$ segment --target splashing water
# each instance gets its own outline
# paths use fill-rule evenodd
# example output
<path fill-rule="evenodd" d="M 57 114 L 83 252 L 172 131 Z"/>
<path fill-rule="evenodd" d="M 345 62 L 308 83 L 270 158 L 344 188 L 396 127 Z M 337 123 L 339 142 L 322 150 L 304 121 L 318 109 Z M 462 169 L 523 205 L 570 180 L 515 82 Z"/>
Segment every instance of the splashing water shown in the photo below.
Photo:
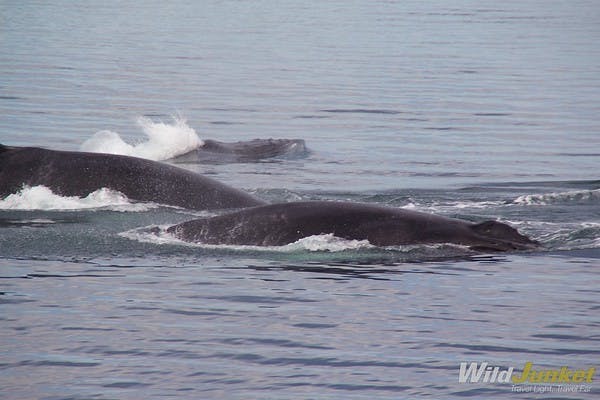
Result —
<path fill-rule="evenodd" d="M 561 203 L 573 203 L 596 202 L 600 199 L 600 189 L 596 189 L 594 190 L 570 191 L 564 192 L 540 194 L 525 195 L 517 197 L 514 201 L 515 204 L 528 205 L 545 205 Z"/>
<path fill-rule="evenodd" d="M 157 161 L 169 159 L 179 155 L 187 153 L 199 147 L 203 146 L 204 142 L 198 136 L 194 129 L 188 126 L 186 120 L 181 117 L 173 117 L 173 123 L 155 122 L 145 117 L 139 117 L 136 122 L 142 129 L 148 140 L 133 145 L 124 141 L 118 133 L 108 130 L 99 131 L 81 145 L 81 150 L 90 152 L 115 154 L 133 156 Z"/>
<path fill-rule="evenodd" d="M 25 186 L 21 191 L 10 195 L 0 201 L 0 209 L 5 210 L 75 210 L 88 209 L 107 208 L 114 211 L 130 212 L 143 211 L 157 207 L 157 205 L 145 203 L 131 203 L 127 197 L 121 193 L 110 189 L 104 188 L 99 189 L 91 193 L 84 197 L 70 196 L 61 196 L 54 193 L 48 187 L 42 186 Z"/>

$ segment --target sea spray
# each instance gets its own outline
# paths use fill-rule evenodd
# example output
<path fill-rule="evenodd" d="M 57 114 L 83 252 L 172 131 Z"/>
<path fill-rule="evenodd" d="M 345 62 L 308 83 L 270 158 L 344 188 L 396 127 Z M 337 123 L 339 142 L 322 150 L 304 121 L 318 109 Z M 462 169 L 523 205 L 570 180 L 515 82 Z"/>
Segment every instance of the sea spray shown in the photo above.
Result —
<path fill-rule="evenodd" d="M 189 152 L 205 144 L 198 136 L 194 129 L 189 126 L 183 117 L 173 117 L 173 123 L 155 122 L 145 117 L 138 117 L 137 122 L 148 139 L 136 144 L 126 143 L 118 133 L 108 130 L 99 131 L 81 145 L 81 150 L 91 152 L 117 154 L 144 158 L 157 161 L 169 159 Z"/>
<path fill-rule="evenodd" d="M 139 212 L 158 207 L 158 205 L 147 203 L 132 203 L 126 196 L 119 192 L 106 188 L 99 189 L 91 193 L 84 197 L 72 196 L 61 196 L 52 192 L 48 187 L 39 185 L 31 187 L 26 186 L 18 192 L 10 195 L 0 200 L 0 210 L 70 210 L 93 209 L 109 209 L 114 211 L 129 212 Z"/>

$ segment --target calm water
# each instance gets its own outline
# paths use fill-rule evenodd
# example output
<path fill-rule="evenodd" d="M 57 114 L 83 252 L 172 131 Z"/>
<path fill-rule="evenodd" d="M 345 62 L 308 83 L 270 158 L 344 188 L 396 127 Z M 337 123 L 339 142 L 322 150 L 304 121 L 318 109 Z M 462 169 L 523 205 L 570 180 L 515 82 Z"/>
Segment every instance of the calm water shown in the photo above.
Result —
<path fill-rule="evenodd" d="M 146 398 L 219 399 L 596 398 L 600 389 L 595 379 L 580 392 L 515 393 L 509 383 L 458 384 L 460 362 L 483 362 L 520 371 L 528 360 L 541 369 L 600 367 L 600 175 L 600 5 L 595 1 L 460 2 L 440 1 L 271 2 L 263 1 L 146 2 L 137 5 L 118 2 L 0 2 L 0 143 L 76 150 L 98 131 L 111 130 L 130 143 L 144 142 L 147 129 L 135 120 L 145 116 L 172 133 L 172 115 L 184 117 L 201 138 L 233 141 L 268 137 L 305 139 L 311 152 L 305 157 L 248 164 L 182 165 L 272 201 L 339 199 L 386 204 L 472 220 L 501 219 L 544 243 L 545 249 L 531 254 L 485 255 L 450 246 L 379 249 L 325 237 L 279 249 L 188 246 L 144 235 L 144 227 L 169 225 L 198 214 L 150 204 L 134 204 L 114 198 L 66 199 L 32 192 L 0 203 L 0 396 L 4 399 L 132 399 Z"/>

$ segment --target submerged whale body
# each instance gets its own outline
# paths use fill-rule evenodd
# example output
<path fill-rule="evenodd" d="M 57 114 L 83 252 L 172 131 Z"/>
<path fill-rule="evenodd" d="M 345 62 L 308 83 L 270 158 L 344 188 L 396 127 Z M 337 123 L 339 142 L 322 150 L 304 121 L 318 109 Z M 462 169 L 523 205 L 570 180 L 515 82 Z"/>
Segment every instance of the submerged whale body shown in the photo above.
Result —
<path fill-rule="evenodd" d="M 131 200 L 158 203 L 198 210 L 222 209 L 258 206 L 266 203 L 249 194 L 193 172 L 163 163 L 133 157 L 109 154 L 50 150 L 33 147 L 11 147 L 0 145 L 0 198 L 19 191 L 25 186 L 45 185 L 55 193 L 64 196 L 86 196 L 90 193 L 101 188 L 107 188 L 121 192 Z"/>
<path fill-rule="evenodd" d="M 266 159 L 285 156 L 286 157 L 296 157 L 306 155 L 307 149 L 304 140 L 300 139 L 255 139 L 247 141 L 229 142 L 222 142 L 208 139 L 204 141 L 203 145 L 189 152 L 175 157 L 171 160 L 177 163 L 214 163 L 257 162 Z"/>
<path fill-rule="evenodd" d="M 323 234 L 332 234 L 337 237 L 354 240 L 367 240 L 372 244 L 378 246 L 389 246 L 415 244 L 451 243 L 468 246 L 473 250 L 484 251 L 502 251 L 531 249 L 537 247 L 537 242 L 531 240 L 506 224 L 494 221 L 475 223 L 407 210 L 359 203 L 315 201 L 274 204 L 244 209 L 239 211 L 218 216 L 187 221 L 171 227 L 166 231 L 185 241 L 207 244 L 222 244 L 268 246 L 278 246 L 292 243 L 304 237 Z"/>

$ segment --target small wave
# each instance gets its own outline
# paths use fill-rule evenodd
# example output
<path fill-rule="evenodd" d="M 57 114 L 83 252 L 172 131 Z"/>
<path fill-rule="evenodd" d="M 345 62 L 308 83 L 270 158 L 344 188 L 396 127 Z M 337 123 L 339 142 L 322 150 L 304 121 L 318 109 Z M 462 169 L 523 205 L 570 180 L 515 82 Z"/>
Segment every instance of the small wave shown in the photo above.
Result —
<path fill-rule="evenodd" d="M 421 204 L 413 199 L 409 199 L 409 202 L 401 207 L 405 209 L 423 212 L 430 212 L 434 213 L 443 212 L 450 212 L 458 210 L 473 209 L 486 209 L 491 207 L 495 207 L 505 204 L 501 201 L 471 201 L 467 200 L 442 202 L 434 202 L 429 205 Z"/>
<path fill-rule="evenodd" d="M 188 126 L 186 120 L 181 117 L 174 117 L 171 124 L 160 122 L 153 122 L 150 118 L 140 117 L 137 121 L 148 140 L 135 144 L 130 144 L 124 141 L 118 133 L 108 130 L 99 131 L 81 145 L 81 150 L 90 152 L 116 154 L 144 158 L 157 161 L 169 159 L 189 152 L 203 145 L 203 140 L 199 138 L 194 129 Z"/>
<path fill-rule="evenodd" d="M 539 221 L 524 221 L 502 220 L 505 222 L 517 227 L 523 233 L 540 242 L 545 249 L 551 251 L 562 251 L 591 249 L 600 248 L 600 222 L 578 222 L 566 223 Z"/>
<path fill-rule="evenodd" d="M 562 225 L 547 223 L 547 226 L 553 228 L 539 238 L 545 245 L 554 250 L 574 250 L 600 248 L 600 223 L 592 222 L 585 222 L 583 223 Z"/>
<path fill-rule="evenodd" d="M 121 193 L 110 189 L 104 188 L 99 189 L 84 197 L 70 196 L 61 196 L 54 193 L 48 187 L 42 186 L 25 186 L 23 189 L 0 200 L 0 209 L 7 210 L 67 210 L 96 209 L 100 208 L 123 212 L 139 212 L 158 207 L 158 205 L 147 203 L 131 203 L 127 197 Z"/>
<path fill-rule="evenodd" d="M 600 189 L 596 189 L 594 190 L 586 190 L 561 192 L 541 194 L 523 195 L 513 200 L 513 204 L 526 205 L 547 205 L 561 203 L 580 203 L 600 201 Z"/>

